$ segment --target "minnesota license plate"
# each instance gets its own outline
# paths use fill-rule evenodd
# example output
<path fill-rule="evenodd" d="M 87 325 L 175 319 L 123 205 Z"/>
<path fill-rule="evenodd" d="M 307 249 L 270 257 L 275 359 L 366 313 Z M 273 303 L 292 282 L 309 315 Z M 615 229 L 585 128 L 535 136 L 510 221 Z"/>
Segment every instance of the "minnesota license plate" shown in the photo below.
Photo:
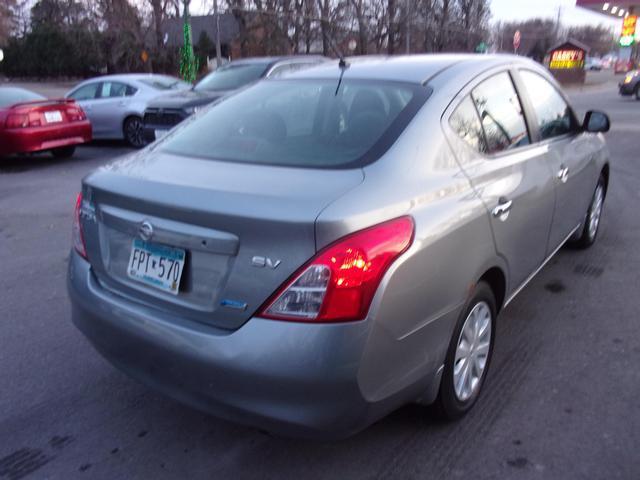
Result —
<path fill-rule="evenodd" d="M 180 281 L 183 270 L 185 258 L 185 251 L 181 249 L 171 247 L 143 241 L 139 239 L 134 239 L 127 269 L 127 273 L 130 278 L 140 282 L 170 293 L 177 295 L 179 290 Z"/>
<path fill-rule="evenodd" d="M 61 122 L 62 120 L 62 116 L 60 111 L 46 111 L 48 112 L 44 112 L 45 119 L 47 123 L 54 123 Z"/>

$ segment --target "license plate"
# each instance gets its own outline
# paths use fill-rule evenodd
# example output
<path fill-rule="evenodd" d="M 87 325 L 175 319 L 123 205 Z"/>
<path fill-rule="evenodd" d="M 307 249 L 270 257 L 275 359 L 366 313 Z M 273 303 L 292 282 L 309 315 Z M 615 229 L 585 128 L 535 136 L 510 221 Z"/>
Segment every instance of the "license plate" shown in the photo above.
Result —
<path fill-rule="evenodd" d="M 161 129 L 156 129 L 155 132 L 155 139 L 158 140 L 167 134 L 169 130 Z"/>
<path fill-rule="evenodd" d="M 60 111 L 46 111 L 48 112 L 44 112 L 45 119 L 47 123 L 54 123 L 61 122 L 62 120 L 62 116 Z"/>
<path fill-rule="evenodd" d="M 177 295 L 179 290 L 180 281 L 184 265 L 185 257 L 185 251 L 181 249 L 171 247 L 143 241 L 139 239 L 134 239 L 127 269 L 128 276 L 133 279 L 140 282 L 170 293 Z"/>

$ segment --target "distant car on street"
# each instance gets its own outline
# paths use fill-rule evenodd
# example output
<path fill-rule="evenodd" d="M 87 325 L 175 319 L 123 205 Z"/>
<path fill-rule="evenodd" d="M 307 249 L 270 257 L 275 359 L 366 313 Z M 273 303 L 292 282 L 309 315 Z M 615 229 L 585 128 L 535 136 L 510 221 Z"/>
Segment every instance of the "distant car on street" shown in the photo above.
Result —
<path fill-rule="evenodd" d="M 625 78 L 619 85 L 619 91 L 620 95 L 625 96 L 635 96 L 636 100 L 640 100 L 640 70 L 632 70 L 626 74 Z"/>
<path fill-rule="evenodd" d="M 593 245 L 598 235 L 609 181 L 609 156 L 603 135 L 611 127 L 607 114 L 590 110 L 580 121 L 558 83 L 541 65 L 516 55 L 421 55 L 389 57 L 363 57 L 324 64 L 277 79 L 257 82 L 190 119 L 143 151 L 118 161 L 85 177 L 76 202 L 68 279 L 73 321 L 103 356 L 131 376 L 180 401 L 231 420 L 290 435 L 329 437 L 353 434 L 407 403 L 434 404 L 446 419 L 459 419 L 474 406 L 485 384 L 497 333 L 497 316 L 567 241 L 582 249 Z"/>
<path fill-rule="evenodd" d="M 83 108 L 91 122 L 93 127 L 93 135 L 95 139 L 124 139 L 133 147 L 140 148 L 146 144 L 143 137 L 142 120 L 144 111 L 149 101 L 161 96 L 180 90 L 188 89 L 191 85 L 177 78 L 165 75 L 147 74 L 123 74 L 98 77 L 82 82 L 69 92 L 66 97 L 76 100 Z"/>
<path fill-rule="evenodd" d="M 54 157 L 67 158 L 72 156 L 77 145 L 90 142 L 92 134 L 91 125 L 82 109 L 73 99 L 49 99 L 25 89 L 13 87 L 0 87 L 0 157 L 13 154 L 28 153 L 44 151 L 50 151 Z"/>
<path fill-rule="evenodd" d="M 291 72 L 315 65 L 328 60 L 321 56 L 299 56 L 249 58 L 230 62 L 205 77 L 190 90 L 181 92 L 161 98 L 149 103 L 144 115 L 144 128 L 145 138 L 149 143 L 160 137 L 173 127 L 202 107 L 213 102 L 221 97 L 262 78 L 275 78 Z"/>
<path fill-rule="evenodd" d="M 595 71 L 601 71 L 603 67 L 603 63 L 601 59 L 590 57 L 586 60 L 585 64 L 585 68 L 586 70 Z"/>

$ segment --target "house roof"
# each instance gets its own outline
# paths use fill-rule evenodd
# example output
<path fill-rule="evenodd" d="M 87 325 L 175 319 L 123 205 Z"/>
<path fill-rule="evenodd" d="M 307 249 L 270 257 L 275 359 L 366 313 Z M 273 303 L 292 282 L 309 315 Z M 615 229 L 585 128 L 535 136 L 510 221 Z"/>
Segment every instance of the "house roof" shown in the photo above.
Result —
<path fill-rule="evenodd" d="M 568 44 L 579 48 L 583 50 L 588 53 L 591 49 L 590 47 L 583 43 L 579 41 L 572 38 L 569 38 L 555 45 L 554 45 L 548 50 L 549 52 L 555 50 Z"/>

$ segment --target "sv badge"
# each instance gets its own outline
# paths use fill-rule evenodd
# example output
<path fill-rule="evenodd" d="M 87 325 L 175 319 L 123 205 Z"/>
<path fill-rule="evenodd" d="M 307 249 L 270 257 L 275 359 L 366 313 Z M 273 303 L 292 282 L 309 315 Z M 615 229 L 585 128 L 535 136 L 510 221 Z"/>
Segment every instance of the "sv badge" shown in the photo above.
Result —
<path fill-rule="evenodd" d="M 271 269 L 276 269 L 280 264 L 282 260 L 273 260 L 267 257 L 257 256 L 252 257 L 252 265 L 255 267 L 262 268 L 267 267 Z"/>

